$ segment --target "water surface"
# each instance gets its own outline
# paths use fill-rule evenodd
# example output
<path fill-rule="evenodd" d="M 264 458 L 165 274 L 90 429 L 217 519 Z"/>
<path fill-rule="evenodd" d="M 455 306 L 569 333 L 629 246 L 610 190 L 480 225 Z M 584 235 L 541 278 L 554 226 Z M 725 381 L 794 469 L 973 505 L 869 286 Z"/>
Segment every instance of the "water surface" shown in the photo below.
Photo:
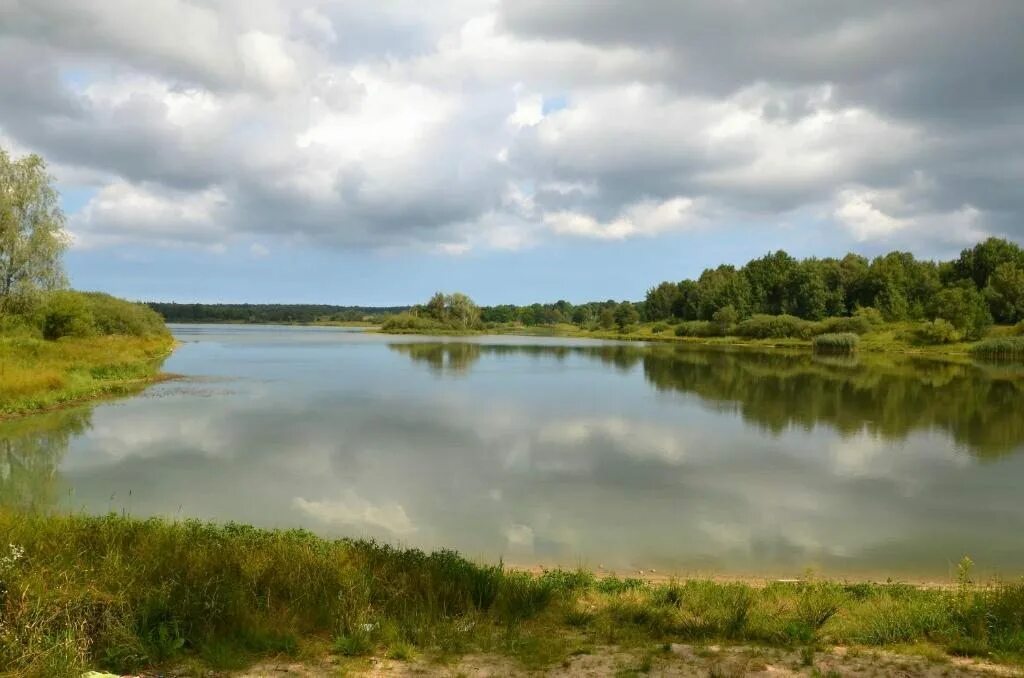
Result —
<path fill-rule="evenodd" d="M 303 527 L 328 536 L 361 536 L 430 549 L 448 546 L 481 560 L 665 573 L 795 576 L 809 567 L 827 576 L 925 578 L 944 577 L 964 553 L 989 572 L 1024 575 L 1024 380 L 1015 369 L 904 358 L 818 359 L 803 353 L 732 351 L 525 337 L 481 337 L 468 340 L 395 337 L 337 329 L 251 326 L 175 326 L 181 345 L 164 367 L 189 378 L 154 386 L 137 397 L 0 424 L 0 502 L 26 507 L 241 521 L 265 526 Z"/>

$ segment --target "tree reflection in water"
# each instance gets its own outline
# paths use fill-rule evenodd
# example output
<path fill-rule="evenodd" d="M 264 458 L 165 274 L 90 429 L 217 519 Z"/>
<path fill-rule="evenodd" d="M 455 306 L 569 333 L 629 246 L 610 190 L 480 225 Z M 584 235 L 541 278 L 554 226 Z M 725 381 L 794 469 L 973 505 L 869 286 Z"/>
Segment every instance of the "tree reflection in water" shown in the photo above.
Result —
<path fill-rule="evenodd" d="M 66 410 L 22 418 L 0 423 L 0 508 L 15 508 L 21 510 L 39 510 L 52 507 L 60 495 L 60 481 L 58 469 L 67 451 L 72 438 L 91 427 L 92 407 Z"/>
<path fill-rule="evenodd" d="M 627 345 L 565 346 L 488 344 L 453 342 L 393 344 L 389 347 L 440 374 L 466 375 L 483 356 L 525 355 L 543 359 L 563 360 L 570 355 L 586 356 L 626 372 L 641 364 L 646 379 L 656 390 L 694 395 L 709 403 L 738 412 L 745 421 L 777 434 L 790 427 L 830 426 L 846 436 L 866 431 L 888 440 L 902 440 L 916 430 L 939 429 L 979 458 L 993 458 L 1024 449 L 1024 375 L 1019 368 L 907 356 L 886 356 L 866 354 L 858 358 L 821 358 L 802 352 Z"/>

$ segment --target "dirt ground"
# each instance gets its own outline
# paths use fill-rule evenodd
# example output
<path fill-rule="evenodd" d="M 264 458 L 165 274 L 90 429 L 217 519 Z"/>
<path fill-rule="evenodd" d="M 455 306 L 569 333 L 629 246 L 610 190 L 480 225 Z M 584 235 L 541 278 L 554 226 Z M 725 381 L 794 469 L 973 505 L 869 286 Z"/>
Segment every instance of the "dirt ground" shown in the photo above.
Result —
<path fill-rule="evenodd" d="M 600 648 L 591 653 L 572 657 L 561 665 L 539 670 L 527 670 L 510 658 L 490 655 L 470 655 L 452 663 L 438 663 L 417 659 L 406 662 L 375 658 L 352 661 L 325 659 L 322 664 L 265 663 L 238 674 L 241 678 L 320 678 L 328 676 L 428 676 L 486 678 L 538 676 L 557 677 L 575 676 L 624 678 L 628 676 L 704 677 L 773 676 L 921 676 L 926 678 L 951 676 L 1024 676 L 1023 669 L 967 659 L 848 649 L 840 647 L 814 653 L 739 646 L 734 647 L 674 645 L 645 654 L 621 651 L 614 648 Z"/>

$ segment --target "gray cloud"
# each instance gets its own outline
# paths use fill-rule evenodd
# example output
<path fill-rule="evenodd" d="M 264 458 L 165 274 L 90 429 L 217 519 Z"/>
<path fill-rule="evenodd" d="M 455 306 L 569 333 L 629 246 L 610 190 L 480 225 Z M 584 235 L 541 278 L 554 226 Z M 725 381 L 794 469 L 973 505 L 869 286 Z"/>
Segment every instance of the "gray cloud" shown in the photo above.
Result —
<path fill-rule="evenodd" d="M 424 8 L 415 3 L 154 0 L 143 5 L 103 0 L 86 5 L 56 0 L 0 0 L 0 137 L 95 179 L 96 198 L 70 221 L 83 244 L 106 245 L 127 241 L 207 246 L 254 234 L 343 247 L 426 247 L 457 253 L 473 247 L 516 247 L 554 237 L 626 238 L 738 219 L 779 222 L 798 212 L 833 223 L 838 236 L 877 244 L 953 249 L 988 233 L 1024 238 L 1024 57 L 1024 7 L 1016 3 L 907 2 L 820 3 L 650 2 L 640 11 L 630 2 L 455 2 Z"/>

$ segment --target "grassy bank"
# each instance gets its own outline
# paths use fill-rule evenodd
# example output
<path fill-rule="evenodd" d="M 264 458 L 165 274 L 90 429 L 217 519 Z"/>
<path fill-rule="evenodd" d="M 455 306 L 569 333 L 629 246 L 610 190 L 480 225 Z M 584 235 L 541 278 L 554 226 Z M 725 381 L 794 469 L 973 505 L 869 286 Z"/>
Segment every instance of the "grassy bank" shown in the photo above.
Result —
<path fill-rule="evenodd" d="M 714 336 L 677 335 L 678 326 L 665 323 L 639 323 L 622 331 L 615 329 L 588 330 L 572 324 L 563 323 L 554 325 L 532 326 L 505 324 L 492 326 L 483 331 L 467 334 L 498 334 L 600 339 L 626 341 L 638 341 L 717 346 L 747 346 L 757 348 L 769 348 L 812 349 L 814 336 L 770 336 L 766 337 L 742 336 L 729 332 Z M 858 352 L 906 354 L 964 357 L 972 353 L 980 358 L 988 355 L 983 351 L 972 351 L 973 348 L 995 339 L 1011 339 L 1011 343 L 1018 346 L 1020 332 L 1024 330 L 1021 326 L 994 326 L 986 338 L 979 342 L 957 341 L 937 344 L 927 343 L 921 336 L 921 323 L 905 322 L 873 325 L 859 335 Z"/>
<path fill-rule="evenodd" d="M 965 566 L 960 583 L 947 589 L 806 581 L 762 586 L 692 581 L 653 585 L 634 580 L 596 579 L 587 572 L 554 571 L 535 575 L 473 564 L 448 551 L 429 555 L 357 541 L 328 541 L 300 531 L 266 531 L 242 526 L 133 520 L 121 517 L 32 517 L 0 512 L 0 544 L 10 545 L 0 558 L 0 664 L 16 675 L 70 676 L 92 667 L 124 672 L 164 666 L 189 671 L 240 668 L 266 655 L 314 658 L 329 653 L 352 658 L 372 654 L 401 659 L 417 656 L 442 661 L 472 652 L 504 654 L 526 667 L 546 667 L 608 645 L 650 652 L 673 642 L 741 643 L 812 650 L 830 644 L 884 648 L 916 647 L 930 653 L 984 656 L 1000 662 L 1019 662 L 1024 652 L 1024 583 L 974 585 Z"/>
<path fill-rule="evenodd" d="M 0 417 L 20 415 L 93 398 L 130 392 L 150 382 L 158 376 L 160 365 L 173 346 L 173 340 L 169 335 L 152 337 L 110 336 L 67 338 L 51 341 L 27 337 L 0 337 Z"/>

